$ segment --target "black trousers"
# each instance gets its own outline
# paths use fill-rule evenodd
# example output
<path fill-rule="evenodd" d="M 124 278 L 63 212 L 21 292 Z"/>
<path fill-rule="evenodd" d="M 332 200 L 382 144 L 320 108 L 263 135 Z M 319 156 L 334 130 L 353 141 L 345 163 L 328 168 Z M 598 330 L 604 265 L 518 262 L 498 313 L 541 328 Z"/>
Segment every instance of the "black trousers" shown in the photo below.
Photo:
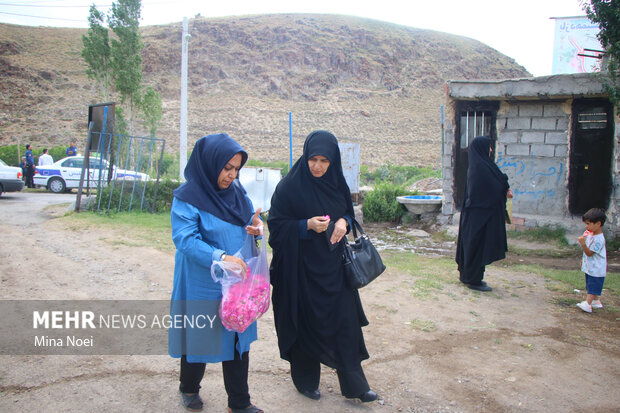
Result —
<path fill-rule="evenodd" d="M 460 281 L 466 284 L 479 285 L 481 284 L 483 279 L 485 270 L 485 266 L 483 266 L 476 270 L 465 272 L 464 271 L 460 272 Z"/>
<path fill-rule="evenodd" d="M 320 380 L 321 363 L 308 354 L 296 343 L 292 348 L 290 354 L 291 377 L 296 388 L 300 391 L 312 391 L 318 389 Z M 370 388 L 362 368 L 361 363 L 357 367 L 350 371 L 337 370 L 338 379 L 340 384 L 341 394 L 348 398 L 357 398 L 367 392 Z"/>
<path fill-rule="evenodd" d="M 26 167 L 25 174 L 25 183 L 28 188 L 35 188 L 33 179 L 35 172 L 35 167 L 32 165 L 30 165 Z"/>
<path fill-rule="evenodd" d="M 222 363 L 223 376 L 225 388 L 228 396 L 228 407 L 235 409 L 241 409 L 250 406 L 250 398 L 248 384 L 249 356 L 249 352 L 244 352 L 241 356 L 236 349 L 234 360 L 224 361 Z M 206 363 L 188 363 L 185 355 L 181 357 L 180 368 L 180 391 L 184 393 L 198 393 L 201 387 L 200 383 L 204 375 Z"/>

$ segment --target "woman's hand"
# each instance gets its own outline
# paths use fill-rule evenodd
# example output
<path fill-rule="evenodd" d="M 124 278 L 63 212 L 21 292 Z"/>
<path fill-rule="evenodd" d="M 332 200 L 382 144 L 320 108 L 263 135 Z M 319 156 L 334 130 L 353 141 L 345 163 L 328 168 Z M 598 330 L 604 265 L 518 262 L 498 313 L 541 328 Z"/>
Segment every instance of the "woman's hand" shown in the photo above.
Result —
<path fill-rule="evenodd" d="M 318 233 L 320 233 L 324 232 L 327 228 L 330 221 L 329 217 L 323 216 L 316 216 L 307 220 L 307 228 L 308 230 L 312 230 Z"/>
<path fill-rule="evenodd" d="M 247 270 L 247 265 L 241 258 L 231 255 L 226 254 L 223 259 L 222 261 L 233 263 L 240 265 L 242 268 L 242 273 L 241 273 L 244 280 L 246 278 Z"/>
<path fill-rule="evenodd" d="M 512 199 L 514 195 L 513 194 L 512 190 L 509 187 L 507 193 L 507 198 L 510 199 Z"/>
<path fill-rule="evenodd" d="M 263 223 L 259 216 L 260 212 L 261 212 L 261 208 L 258 208 L 254 214 L 252 218 L 251 225 L 249 225 L 245 227 L 247 233 L 251 235 L 257 236 L 258 235 L 263 235 Z"/>
<path fill-rule="evenodd" d="M 330 240 L 331 243 L 334 244 L 338 243 L 345 235 L 347 231 L 347 226 L 348 224 L 346 219 L 342 218 L 341 218 L 335 223 L 335 227 Z"/>

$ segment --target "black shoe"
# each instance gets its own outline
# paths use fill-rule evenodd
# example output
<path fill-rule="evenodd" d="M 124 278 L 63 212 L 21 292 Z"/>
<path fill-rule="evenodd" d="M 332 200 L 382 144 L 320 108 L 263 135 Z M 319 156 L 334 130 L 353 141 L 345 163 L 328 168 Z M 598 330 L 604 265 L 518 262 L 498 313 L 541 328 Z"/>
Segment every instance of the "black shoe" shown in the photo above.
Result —
<path fill-rule="evenodd" d="M 378 396 L 374 391 L 370 390 L 369 390 L 358 398 L 360 400 L 365 403 L 370 402 L 377 400 Z"/>
<path fill-rule="evenodd" d="M 321 396 L 319 390 L 317 389 L 315 390 L 304 390 L 306 391 L 297 390 L 304 396 L 314 400 L 319 400 Z"/>
<path fill-rule="evenodd" d="M 467 284 L 467 287 L 473 290 L 481 291 L 484 292 L 488 292 L 493 290 L 492 287 L 488 286 L 485 282 L 480 283 L 482 284 Z"/>

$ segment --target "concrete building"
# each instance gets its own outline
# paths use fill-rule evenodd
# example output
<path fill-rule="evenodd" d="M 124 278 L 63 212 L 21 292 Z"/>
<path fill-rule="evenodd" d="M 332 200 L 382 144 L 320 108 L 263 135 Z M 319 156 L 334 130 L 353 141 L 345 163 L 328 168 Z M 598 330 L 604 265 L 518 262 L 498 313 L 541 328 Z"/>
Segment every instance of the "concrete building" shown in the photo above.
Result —
<path fill-rule="evenodd" d="M 598 74 L 584 73 L 497 81 L 451 81 L 447 83 L 442 157 L 444 198 L 440 220 L 447 224 L 457 224 L 466 181 L 468 143 L 476 136 L 489 135 L 495 140 L 495 160 L 500 169 L 507 174 L 514 196 L 512 203 L 513 224 L 520 228 L 547 225 L 563 227 L 571 234 L 583 231 L 582 214 L 591 207 L 605 207 L 608 218 L 604 229 L 607 236 L 620 237 L 620 127 L 620 120 L 608 99 Z"/>

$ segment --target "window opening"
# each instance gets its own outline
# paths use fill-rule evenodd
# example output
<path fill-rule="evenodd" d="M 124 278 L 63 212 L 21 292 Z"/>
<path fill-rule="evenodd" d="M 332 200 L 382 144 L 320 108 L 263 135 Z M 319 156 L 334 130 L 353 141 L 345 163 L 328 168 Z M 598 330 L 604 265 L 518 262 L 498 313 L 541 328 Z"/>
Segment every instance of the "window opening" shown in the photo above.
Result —
<path fill-rule="evenodd" d="M 474 110 L 470 111 L 464 111 L 461 113 L 460 138 L 460 148 L 467 148 L 471 140 L 478 136 L 490 136 L 492 128 L 492 115 L 490 111 L 477 111 Z"/>

